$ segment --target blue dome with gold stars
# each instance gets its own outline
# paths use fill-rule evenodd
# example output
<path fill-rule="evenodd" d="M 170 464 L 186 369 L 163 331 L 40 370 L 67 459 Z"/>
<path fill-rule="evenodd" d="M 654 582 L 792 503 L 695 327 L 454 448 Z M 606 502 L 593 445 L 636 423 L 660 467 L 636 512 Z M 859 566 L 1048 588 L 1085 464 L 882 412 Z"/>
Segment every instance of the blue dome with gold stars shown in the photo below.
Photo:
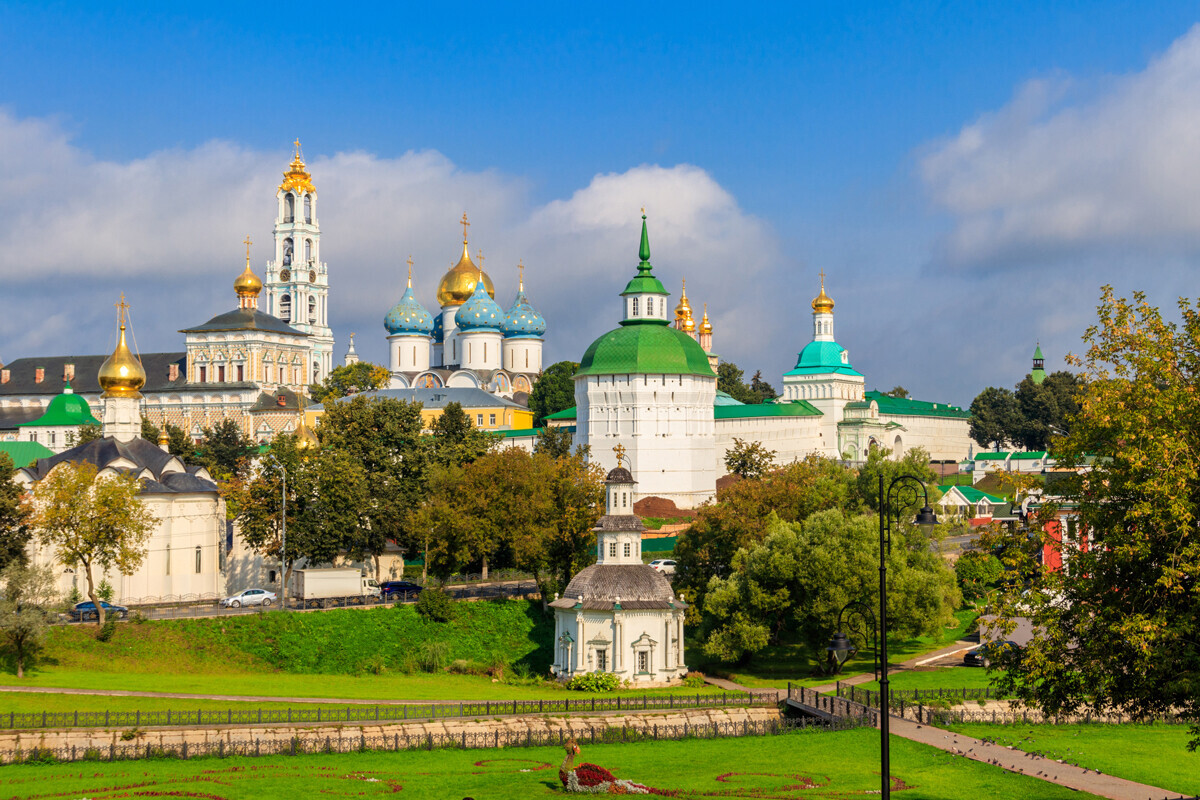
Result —
<path fill-rule="evenodd" d="M 410 284 L 401 299 L 385 316 L 384 325 L 391 335 L 406 334 L 430 336 L 434 329 L 434 320 L 432 316 L 416 299 Z"/>
<path fill-rule="evenodd" d="M 522 288 L 518 292 L 512 306 L 506 313 L 502 330 L 506 338 L 539 338 L 544 335 L 546 328 L 545 319 L 531 306 Z"/>
<path fill-rule="evenodd" d="M 455 321 L 458 328 L 463 331 L 485 330 L 490 329 L 500 331 L 504 323 L 505 312 L 491 297 L 483 280 L 478 280 L 473 293 L 455 314 Z"/>

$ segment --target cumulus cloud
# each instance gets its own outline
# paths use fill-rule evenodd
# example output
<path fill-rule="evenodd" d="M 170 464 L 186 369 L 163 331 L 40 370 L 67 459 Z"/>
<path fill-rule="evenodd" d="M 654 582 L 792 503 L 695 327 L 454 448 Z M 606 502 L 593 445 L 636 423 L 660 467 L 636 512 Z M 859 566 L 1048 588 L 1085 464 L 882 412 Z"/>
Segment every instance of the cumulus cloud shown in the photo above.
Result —
<path fill-rule="evenodd" d="M 1062 76 L 1033 80 L 1021 87 L 1007 106 L 977 119 L 948 140 L 932 145 L 919 162 L 919 173 L 934 202 L 953 217 L 953 229 L 942 241 L 936 259 L 951 267 L 989 270 L 1051 260 L 1086 258 L 1127 247 L 1146 254 L 1193 253 L 1200 249 L 1200 39 L 1197 25 L 1138 73 L 1089 83 Z"/>
<path fill-rule="evenodd" d="M 639 207 L 647 207 L 656 271 L 675 295 L 684 276 L 696 310 L 707 299 L 724 355 L 762 360 L 755 346 L 772 325 L 755 317 L 762 304 L 746 279 L 780 267 L 777 239 L 769 226 L 740 209 L 736 200 L 705 171 L 692 165 L 634 167 L 624 172 L 598 175 L 567 198 L 535 203 L 527 179 L 498 170 L 466 171 L 440 152 L 420 151 L 389 158 L 361 152 L 309 154 L 308 165 L 318 190 L 323 260 L 329 264 L 331 318 L 341 357 L 350 330 L 363 357 L 384 360 L 382 317 L 402 292 L 406 256 L 414 257 L 414 284 L 420 300 L 432 309 L 437 281 L 461 253 L 460 215 L 469 213 L 472 255 L 481 248 L 501 305 L 509 305 L 516 290 L 518 259 L 525 260 L 527 294 L 548 320 L 547 359 L 577 359 L 589 341 L 617 323 L 619 292 L 634 271 L 640 231 Z M 233 307 L 232 281 L 242 267 L 242 239 L 249 233 L 255 241 L 252 264 L 258 272 L 273 254 L 271 231 L 276 210 L 275 192 L 291 152 L 257 152 L 235 143 L 214 141 L 192 149 L 162 150 L 131 161 L 105 161 L 87 154 L 57 120 L 18 118 L 0 109 L 0 280 L 4 287 L 0 320 L 0 360 L 42 354 L 101 352 L 111 344 L 114 301 L 123 290 L 133 305 L 135 329 L 144 351 L 182 349 L 180 329 Z M 781 372 L 796 344 L 788 341 L 764 371 Z"/>

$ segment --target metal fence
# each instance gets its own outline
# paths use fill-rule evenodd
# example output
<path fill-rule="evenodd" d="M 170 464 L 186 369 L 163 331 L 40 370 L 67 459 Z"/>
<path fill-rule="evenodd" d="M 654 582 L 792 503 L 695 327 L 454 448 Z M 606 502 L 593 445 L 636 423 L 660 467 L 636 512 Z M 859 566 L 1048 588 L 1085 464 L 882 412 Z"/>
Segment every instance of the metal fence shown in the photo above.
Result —
<path fill-rule="evenodd" d="M 990 687 L 977 687 L 975 688 L 938 688 L 903 690 L 891 689 L 889 693 L 889 707 L 893 709 L 903 709 L 910 706 L 932 703 L 954 704 L 971 700 L 1008 699 L 1008 696 Z M 843 685 L 839 681 L 836 688 L 836 696 L 849 699 L 877 709 L 880 704 L 880 691 L 862 689 L 852 685 Z"/>
<path fill-rule="evenodd" d="M 982 723 L 1003 725 L 1049 724 L 1053 725 L 1076 724 L 1159 724 L 1172 725 L 1195 724 L 1198 719 L 1171 714 L 1138 716 L 1122 714 L 1099 714 L 1090 712 L 1068 715 L 1047 715 L 1035 710 L 1028 709 L 1008 711 L 979 711 L 932 709 L 921 709 L 920 720 L 934 726 L 968 723 Z"/>
<path fill-rule="evenodd" d="M 721 723 L 610 727 L 590 727 L 583 731 L 514 731 L 464 732 L 452 734 L 396 734 L 372 737 L 361 735 L 357 737 L 294 737 L 284 740 L 240 740 L 170 745 L 140 744 L 112 744 L 102 747 L 70 747 L 19 749 L 0 753 L 0 764 L 127 760 L 151 758 L 187 759 L 201 757 L 296 755 L 382 751 L 561 746 L 570 738 L 592 744 L 692 739 L 712 739 L 850 730 L 864 725 L 860 720 L 848 719 L 826 723 L 811 719 L 773 719 L 768 720 Z"/>
<path fill-rule="evenodd" d="M 392 705 L 353 705 L 333 707 L 268 709 L 261 708 L 189 709 L 158 711 L 96 711 L 40 712 L 0 714 L 0 729 L 165 727 L 347 723 L 376 723 L 522 715 L 740 707 L 767 707 L 779 704 L 779 695 L 725 692 L 720 694 L 626 696 L 552 699 Z"/>
<path fill-rule="evenodd" d="M 826 714 L 838 719 L 857 719 L 861 724 L 873 727 L 878 725 L 879 712 L 877 707 L 871 707 L 855 700 L 834 695 L 825 695 L 803 686 L 794 686 L 789 682 L 787 690 L 787 699 L 819 714 Z"/>

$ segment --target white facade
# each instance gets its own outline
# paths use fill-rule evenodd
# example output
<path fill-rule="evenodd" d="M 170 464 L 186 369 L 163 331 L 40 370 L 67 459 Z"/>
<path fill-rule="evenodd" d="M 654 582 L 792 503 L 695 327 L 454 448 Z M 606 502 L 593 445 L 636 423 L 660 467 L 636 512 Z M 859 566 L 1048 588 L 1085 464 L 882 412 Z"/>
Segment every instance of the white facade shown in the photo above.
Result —
<path fill-rule="evenodd" d="M 486 371 L 501 369 L 501 363 L 503 334 L 498 330 L 490 329 L 477 329 L 465 331 L 457 331 L 459 353 L 461 361 L 461 368 L 465 370 Z"/>
<path fill-rule="evenodd" d="M 389 368 L 394 373 L 402 373 L 421 372 L 429 369 L 431 350 L 429 337 L 417 334 L 395 334 L 387 337 L 389 345 Z"/>
<path fill-rule="evenodd" d="M 734 438 L 747 442 L 757 442 L 776 453 L 775 464 L 782 465 L 803 459 L 813 454 L 822 455 L 826 450 L 823 444 L 823 416 L 764 416 L 717 419 L 715 423 L 715 469 L 718 476 L 726 474 L 725 454 L 734 447 Z"/>
<path fill-rule="evenodd" d="M 514 373 L 535 374 L 540 374 L 542 370 L 542 357 L 543 339 L 531 337 L 508 337 L 503 340 L 502 349 L 502 368 Z"/>

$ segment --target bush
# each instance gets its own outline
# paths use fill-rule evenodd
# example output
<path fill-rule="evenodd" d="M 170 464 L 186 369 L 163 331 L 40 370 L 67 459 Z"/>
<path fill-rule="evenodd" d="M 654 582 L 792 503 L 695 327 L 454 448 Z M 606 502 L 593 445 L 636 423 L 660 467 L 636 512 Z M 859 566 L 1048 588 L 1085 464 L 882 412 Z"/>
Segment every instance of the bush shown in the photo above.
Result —
<path fill-rule="evenodd" d="M 97 632 L 95 637 L 98 641 L 105 642 L 109 642 L 115 634 L 117 625 L 116 618 L 109 616 Z"/>
<path fill-rule="evenodd" d="M 449 645 L 446 641 L 426 641 L 421 647 L 417 657 L 417 662 L 423 671 L 432 673 L 444 669 L 449 659 Z"/>
<path fill-rule="evenodd" d="M 426 619 L 437 622 L 449 622 L 455 617 L 455 599 L 441 588 L 433 587 L 427 587 L 419 595 L 415 605 L 416 612 Z"/>
<path fill-rule="evenodd" d="M 106 580 L 102 580 L 96 590 L 96 594 L 99 600 L 111 603 L 114 595 L 114 590 L 111 584 Z"/>
<path fill-rule="evenodd" d="M 701 673 L 695 672 L 691 672 L 682 679 L 682 686 L 688 688 L 702 688 L 706 685 L 705 676 Z"/>
<path fill-rule="evenodd" d="M 566 688 L 570 690 L 591 692 L 595 693 L 616 691 L 620 686 L 620 679 L 616 674 L 607 672 L 593 672 L 574 676 L 567 682 Z"/>
<path fill-rule="evenodd" d="M 977 551 L 970 551 L 963 554 L 955 564 L 955 572 L 964 597 L 968 601 L 976 600 L 986 595 L 989 589 L 994 588 L 1004 574 L 1004 566 L 995 555 Z"/>
<path fill-rule="evenodd" d="M 387 672 L 387 666 L 386 661 L 381 654 L 373 654 L 360 662 L 357 672 L 361 674 L 381 675 Z"/>

